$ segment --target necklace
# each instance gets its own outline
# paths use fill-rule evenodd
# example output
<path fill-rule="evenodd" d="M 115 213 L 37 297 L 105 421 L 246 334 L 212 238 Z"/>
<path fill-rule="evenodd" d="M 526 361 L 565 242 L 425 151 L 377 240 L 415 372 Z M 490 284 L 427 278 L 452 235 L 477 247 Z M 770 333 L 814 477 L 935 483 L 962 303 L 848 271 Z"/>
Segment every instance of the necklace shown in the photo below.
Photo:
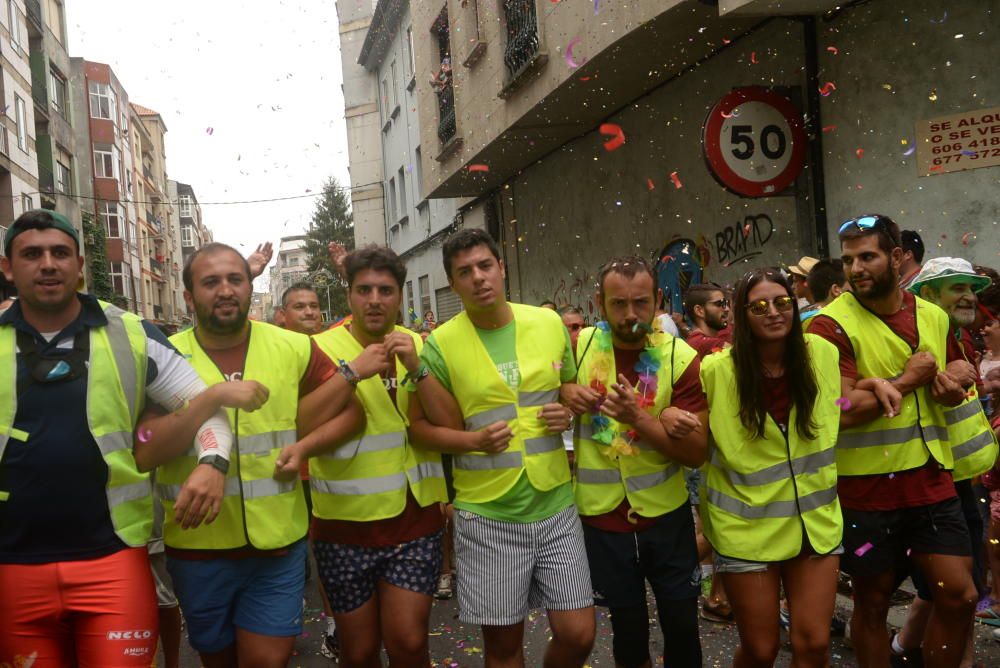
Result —
<path fill-rule="evenodd" d="M 635 443 L 639 437 L 634 429 L 622 430 L 620 423 L 604 414 L 600 410 L 607 395 L 607 386 L 615 384 L 611 376 L 614 364 L 613 343 L 609 324 L 604 320 L 596 324 L 592 340 L 594 349 L 589 368 L 590 385 L 600 396 L 591 412 L 592 440 L 605 446 L 602 450 L 604 455 L 612 459 L 622 456 L 636 456 L 640 451 Z M 662 364 L 662 352 L 655 343 L 654 336 L 647 335 L 645 348 L 633 368 L 639 378 L 635 388 L 636 398 L 640 409 L 646 410 L 654 408 L 658 385 L 658 372 Z"/>

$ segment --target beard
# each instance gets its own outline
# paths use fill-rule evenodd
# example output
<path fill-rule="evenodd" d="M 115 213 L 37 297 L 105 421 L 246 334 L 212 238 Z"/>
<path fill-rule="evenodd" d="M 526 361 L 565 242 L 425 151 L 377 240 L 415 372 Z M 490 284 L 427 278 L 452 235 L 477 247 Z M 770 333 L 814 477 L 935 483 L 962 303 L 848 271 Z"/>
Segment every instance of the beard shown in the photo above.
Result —
<path fill-rule="evenodd" d="M 647 334 L 650 330 L 649 326 L 644 327 L 641 322 L 637 327 L 632 324 L 621 323 L 617 323 L 612 326 L 614 337 L 626 344 L 632 344 L 644 341 Z"/>
<path fill-rule="evenodd" d="M 725 329 L 728 323 L 726 319 L 721 316 L 710 316 L 706 315 L 705 322 L 711 329 L 720 330 Z"/>
<path fill-rule="evenodd" d="M 889 268 L 881 274 L 870 274 L 871 285 L 869 287 L 862 289 L 857 286 L 853 277 L 850 278 L 850 284 L 855 295 L 864 299 L 868 299 L 875 300 L 887 297 L 892 294 L 894 290 L 898 290 L 898 277 Z"/>
<path fill-rule="evenodd" d="M 957 304 L 952 306 L 949 312 L 950 318 L 955 325 L 962 327 L 967 327 L 973 324 L 976 318 L 976 312 L 975 307 L 971 306 Z"/>
<path fill-rule="evenodd" d="M 237 305 L 237 311 L 235 315 L 224 319 L 215 315 L 214 305 L 206 306 L 196 304 L 196 313 L 198 324 L 212 334 L 217 335 L 225 335 L 234 334 L 242 330 L 248 320 L 249 304 L 242 304 L 234 300 Z"/>

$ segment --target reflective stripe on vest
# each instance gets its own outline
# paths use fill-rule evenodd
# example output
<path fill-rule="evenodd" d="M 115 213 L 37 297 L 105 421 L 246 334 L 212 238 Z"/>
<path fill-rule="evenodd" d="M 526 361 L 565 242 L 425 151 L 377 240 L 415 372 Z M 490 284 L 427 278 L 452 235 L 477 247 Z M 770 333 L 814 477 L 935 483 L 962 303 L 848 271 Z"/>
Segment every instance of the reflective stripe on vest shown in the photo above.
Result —
<path fill-rule="evenodd" d="M 747 486 L 759 486 L 781 481 L 787 479 L 789 475 L 789 462 L 780 462 L 761 470 L 751 473 L 740 473 L 724 469 L 718 459 L 717 452 L 713 448 L 712 459 L 712 464 L 721 469 L 732 484 Z M 792 470 L 796 476 L 816 473 L 821 469 L 834 463 L 836 455 L 833 448 L 803 456 L 792 460 L 790 464 Z"/>
<path fill-rule="evenodd" d="M 318 491 L 322 493 L 351 496 L 356 495 L 368 495 L 404 489 L 407 484 L 407 477 L 403 472 L 374 478 L 338 480 L 310 480 L 310 484 Z"/>
<path fill-rule="evenodd" d="M 785 518 L 798 516 L 800 509 L 802 513 L 820 508 L 837 500 L 837 490 L 835 486 L 824 490 L 820 490 L 799 498 L 797 504 L 795 500 L 777 501 L 761 505 L 752 506 L 712 488 L 706 488 L 707 499 L 713 505 L 723 510 L 748 520 L 756 520 L 768 518 Z"/>
<path fill-rule="evenodd" d="M 520 469 L 523 465 L 522 452 L 503 452 L 493 455 L 458 455 L 453 458 L 454 467 L 460 469 L 474 471 L 502 469 Z"/>
<path fill-rule="evenodd" d="M 546 390 L 548 391 L 524 392 L 519 392 L 518 401 L 519 406 L 524 407 L 539 407 L 547 404 L 559 402 L 559 390 Z"/>
<path fill-rule="evenodd" d="M 241 479 L 232 476 L 225 478 L 223 496 L 230 497 L 242 495 L 244 499 L 256 499 L 275 496 L 293 491 L 295 487 L 295 481 L 278 481 L 266 478 L 242 482 L 242 492 L 240 480 Z M 176 501 L 179 496 L 182 486 L 157 484 L 156 488 L 161 500 Z"/>
<path fill-rule="evenodd" d="M 513 404 L 509 404 L 478 413 L 465 419 L 465 427 L 467 431 L 476 431 L 484 428 L 499 421 L 510 421 L 517 418 L 517 409 Z"/>
<path fill-rule="evenodd" d="M 958 445 L 953 446 L 953 453 L 956 460 L 968 457 L 985 448 L 991 445 L 995 442 L 994 436 L 989 432 L 982 432 L 968 441 Z"/>
<path fill-rule="evenodd" d="M 982 411 L 982 407 L 978 399 L 967 401 L 953 408 L 945 410 L 945 415 L 946 421 L 949 426 L 953 425 L 965 419 L 973 416 Z"/>
<path fill-rule="evenodd" d="M 336 460 L 348 460 L 357 455 L 404 447 L 406 437 L 404 432 L 392 432 L 389 433 L 366 435 L 360 439 L 356 439 L 345 443 L 331 452 L 323 453 L 319 457 Z"/>
<path fill-rule="evenodd" d="M 269 454 L 275 449 L 280 449 L 295 442 L 297 438 L 297 430 L 278 430 L 278 431 L 259 434 L 240 436 L 239 441 L 239 451 L 241 455 L 251 454 L 260 456 Z"/>
<path fill-rule="evenodd" d="M 867 432 L 841 432 L 838 441 L 837 448 L 853 448 L 884 447 L 904 444 L 909 441 L 920 438 L 922 434 L 928 438 L 938 440 L 947 439 L 948 433 L 947 428 L 933 425 L 925 426 L 922 431 L 919 424 L 912 424 L 911 426 Z"/>

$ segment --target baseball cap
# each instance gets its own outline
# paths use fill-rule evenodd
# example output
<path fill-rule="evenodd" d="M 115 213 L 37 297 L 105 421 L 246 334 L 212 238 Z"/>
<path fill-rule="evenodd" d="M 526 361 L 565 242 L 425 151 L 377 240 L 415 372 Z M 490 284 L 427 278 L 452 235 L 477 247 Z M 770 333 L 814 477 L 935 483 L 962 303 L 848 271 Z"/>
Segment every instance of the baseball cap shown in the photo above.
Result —
<path fill-rule="evenodd" d="M 931 259 L 926 262 L 906 289 L 914 294 L 919 294 L 920 289 L 923 285 L 940 279 L 960 277 L 972 284 L 973 292 L 977 293 L 989 286 L 992 282 L 992 278 L 977 274 L 969 261 L 962 258 L 945 257 Z"/>
<path fill-rule="evenodd" d="M 803 277 L 807 277 L 810 271 L 819 260 L 809 256 L 802 256 L 799 260 L 797 264 L 789 266 L 789 272 Z"/>
<path fill-rule="evenodd" d="M 68 219 L 55 211 L 44 209 L 36 209 L 27 211 L 17 218 L 7 230 L 4 241 L 4 255 L 9 257 L 10 248 L 13 240 L 21 233 L 30 229 L 56 229 L 63 232 L 72 237 L 79 250 L 80 246 L 79 233 Z"/>

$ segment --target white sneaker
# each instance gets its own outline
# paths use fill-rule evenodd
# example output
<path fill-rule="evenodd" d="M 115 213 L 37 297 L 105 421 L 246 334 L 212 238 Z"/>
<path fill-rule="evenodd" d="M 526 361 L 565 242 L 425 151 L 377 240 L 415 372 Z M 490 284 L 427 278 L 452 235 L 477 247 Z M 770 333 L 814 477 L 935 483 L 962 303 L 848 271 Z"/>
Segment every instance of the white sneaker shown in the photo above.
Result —
<path fill-rule="evenodd" d="M 1000 628 L 996 628 L 991 631 L 991 636 L 995 641 L 1000 642 Z"/>
<path fill-rule="evenodd" d="M 439 577 L 436 591 L 433 597 L 439 600 L 443 600 L 450 599 L 453 594 L 453 576 L 449 573 L 442 573 Z"/>

